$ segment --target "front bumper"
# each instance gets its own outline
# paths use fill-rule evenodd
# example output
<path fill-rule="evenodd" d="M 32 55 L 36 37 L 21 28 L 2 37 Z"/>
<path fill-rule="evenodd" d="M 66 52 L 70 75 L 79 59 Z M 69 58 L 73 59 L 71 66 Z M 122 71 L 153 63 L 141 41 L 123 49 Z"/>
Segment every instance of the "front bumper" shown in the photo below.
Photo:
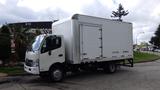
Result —
<path fill-rule="evenodd" d="M 39 67 L 30 67 L 24 64 L 24 70 L 29 73 L 34 74 L 39 74 Z"/>

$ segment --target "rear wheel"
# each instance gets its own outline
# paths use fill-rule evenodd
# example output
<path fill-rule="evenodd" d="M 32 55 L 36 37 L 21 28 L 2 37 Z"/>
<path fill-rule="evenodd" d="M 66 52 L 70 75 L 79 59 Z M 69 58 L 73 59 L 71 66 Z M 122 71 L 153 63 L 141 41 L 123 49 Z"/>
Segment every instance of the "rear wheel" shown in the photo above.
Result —
<path fill-rule="evenodd" d="M 103 68 L 105 72 L 109 73 L 113 73 L 116 72 L 117 68 L 116 69 L 116 64 L 113 62 L 106 64 Z"/>
<path fill-rule="evenodd" d="M 50 79 L 53 81 L 57 82 L 62 81 L 64 77 L 64 73 L 63 69 L 60 69 L 62 68 L 55 66 L 57 67 L 52 67 L 50 71 Z"/>

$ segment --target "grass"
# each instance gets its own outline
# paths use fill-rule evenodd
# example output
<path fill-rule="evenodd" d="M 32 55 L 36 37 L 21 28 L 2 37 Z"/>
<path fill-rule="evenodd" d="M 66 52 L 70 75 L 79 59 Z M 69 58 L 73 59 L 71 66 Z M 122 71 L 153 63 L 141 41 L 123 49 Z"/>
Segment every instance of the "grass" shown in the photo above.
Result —
<path fill-rule="evenodd" d="M 5 73 L 9 75 L 13 75 L 24 74 L 25 72 L 23 69 L 23 67 L 17 66 L 13 67 L 0 67 L 0 73 Z"/>
<path fill-rule="evenodd" d="M 152 61 L 160 58 L 160 56 L 153 54 L 146 53 L 140 52 L 134 52 L 134 61 L 135 63 L 139 62 L 143 62 Z"/>

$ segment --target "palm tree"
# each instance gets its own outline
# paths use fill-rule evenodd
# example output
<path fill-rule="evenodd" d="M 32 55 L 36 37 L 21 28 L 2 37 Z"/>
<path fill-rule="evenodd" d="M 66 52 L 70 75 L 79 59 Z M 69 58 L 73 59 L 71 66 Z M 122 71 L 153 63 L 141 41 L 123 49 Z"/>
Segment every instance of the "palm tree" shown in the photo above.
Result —
<path fill-rule="evenodd" d="M 8 62 L 11 52 L 11 46 L 10 37 L 10 33 L 8 27 L 5 25 L 3 25 L 0 29 L 0 60 L 2 60 L 2 65 L 4 65 L 8 63 L 9 61 Z"/>
<path fill-rule="evenodd" d="M 19 60 L 23 60 L 25 56 L 26 46 L 27 48 L 27 43 L 29 43 L 28 38 L 32 38 L 33 37 L 28 37 L 28 33 L 27 33 L 29 30 L 29 28 L 23 28 L 23 27 L 19 25 L 13 25 L 15 24 L 7 26 L 10 28 L 11 34 L 12 34 L 15 45 L 15 52 L 14 57 Z"/>
<path fill-rule="evenodd" d="M 12 64 L 16 63 L 17 61 L 24 60 L 25 56 L 25 51 L 26 53 L 27 46 L 32 39 L 37 35 L 41 34 L 42 33 L 38 30 L 35 31 L 35 33 L 29 32 L 30 28 L 24 28 L 20 25 L 12 24 L 6 24 L 8 25 L 3 25 L 0 31 L 0 52 L 1 56 L 0 54 L 0 59 L 4 59 L 2 60 L 6 61 L 6 59 L 10 57 L 10 61 L 8 62 L 13 62 Z M 11 47 L 14 42 L 14 47 L 11 48 Z M 12 51 L 14 52 L 11 52 Z"/>
<path fill-rule="evenodd" d="M 24 28 L 20 25 L 15 25 L 13 24 L 9 26 L 11 31 L 12 32 L 15 44 L 15 46 L 16 56 L 18 60 L 24 60 L 25 56 L 25 53 L 28 45 L 33 38 L 38 35 L 42 33 L 38 30 L 35 31 L 35 33 L 31 32 L 29 32 L 30 28 L 28 27 L 29 28 Z"/>

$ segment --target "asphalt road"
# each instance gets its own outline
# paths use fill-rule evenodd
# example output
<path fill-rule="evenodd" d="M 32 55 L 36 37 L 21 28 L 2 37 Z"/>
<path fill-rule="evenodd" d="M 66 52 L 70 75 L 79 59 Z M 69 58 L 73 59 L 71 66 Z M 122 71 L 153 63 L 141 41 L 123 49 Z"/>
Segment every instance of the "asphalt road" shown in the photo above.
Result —
<path fill-rule="evenodd" d="M 133 68 L 125 67 L 121 67 L 116 73 L 112 74 L 106 74 L 100 71 L 98 72 L 92 72 L 82 73 L 75 75 L 69 75 L 63 82 L 57 83 L 51 82 L 44 80 L 41 79 L 37 76 L 31 76 L 33 75 L 25 76 L 20 76 L 4 77 L 0 77 L 0 90 L 160 90 L 160 60 L 156 60 L 158 61 L 142 63 L 136 64 Z"/>

